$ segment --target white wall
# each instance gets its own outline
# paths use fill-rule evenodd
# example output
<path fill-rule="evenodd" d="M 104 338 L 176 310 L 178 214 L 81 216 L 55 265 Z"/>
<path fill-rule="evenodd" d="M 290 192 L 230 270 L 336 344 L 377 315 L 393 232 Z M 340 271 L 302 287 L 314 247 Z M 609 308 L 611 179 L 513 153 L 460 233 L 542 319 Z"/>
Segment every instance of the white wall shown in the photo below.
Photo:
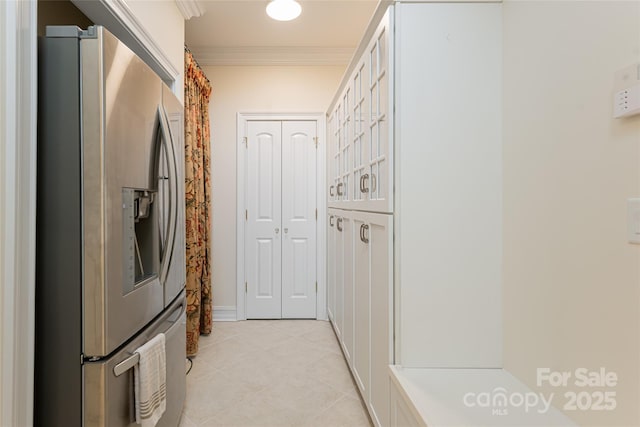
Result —
<path fill-rule="evenodd" d="M 345 66 L 204 66 L 204 70 L 213 87 L 210 107 L 212 152 L 213 229 L 212 273 L 214 316 L 217 307 L 235 308 L 236 302 L 236 118 L 237 112 L 325 112 L 344 72 Z"/>
<path fill-rule="evenodd" d="M 626 198 L 640 196 L 640 117 L 618 120 L 612 118 L 612 97 L 615 71 L 640 61 L 640 1 L 508 1 L 504 4 L 504 359 L 506 368 L 535 388 L 537 367 L 569 372 L 581 367 L 592 369 L 603 367 L 618 374 L 616 411 L 577 411 L 566 413 L 583 425 L 639 425 L 640 342 L 640 247 L 626 242 Z M 554 403 L 561 408 L 566 402 L 564 391 L 594 391 L 573 386 L 566 388 L 541 387 L 543 392 L 556 392 Z"/>

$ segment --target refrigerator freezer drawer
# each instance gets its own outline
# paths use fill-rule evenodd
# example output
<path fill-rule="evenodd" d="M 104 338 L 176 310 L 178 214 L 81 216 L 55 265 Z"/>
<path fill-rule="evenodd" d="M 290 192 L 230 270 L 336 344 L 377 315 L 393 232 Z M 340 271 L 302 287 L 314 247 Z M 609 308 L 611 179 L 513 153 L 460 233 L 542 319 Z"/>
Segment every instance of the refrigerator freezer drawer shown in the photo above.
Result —
<path fill-rule="evenodd" d="M 127 359 L 145 342 L 160 333 L 166 334 L 166 360 L 167 402 L 166 411 L 157 425 L 161 427 L 178 426 L 186 393 L 185 363 L 186 355 L 186 303 L 184 291 L 160 317 L 146 328 L 130 343 L 107 360 L 84 364 L 85 385 L 84 390 L 85 409 L 83 425 L 94 427 L 135 427 L 134 385 L 133 368 L 117 376 L 113 373 L 115 366 Z"/>

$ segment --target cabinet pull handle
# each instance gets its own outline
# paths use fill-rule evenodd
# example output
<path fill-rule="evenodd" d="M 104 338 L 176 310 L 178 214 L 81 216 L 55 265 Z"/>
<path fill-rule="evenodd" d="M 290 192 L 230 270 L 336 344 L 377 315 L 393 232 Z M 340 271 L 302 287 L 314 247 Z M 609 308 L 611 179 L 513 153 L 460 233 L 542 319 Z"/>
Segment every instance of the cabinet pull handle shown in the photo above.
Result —
<path fill-rule="evenodd" d="M 342 188 L 345 185 L 342 182 L 340 183 L 338 183 L 336 188 L 338 197 L 343 195 Z"/>
<path fill-rule="evenodd" d="M 332 228 L 334 226 L 333 219 L 334 219 L 334 215 L 330 215 L 329 220 L 329 224 Z"/>
<path fill-rule="evenodd" d="M 342 217 L 338 217 L 336 226 L 338 230 L 338 231 L 342 232 L 343 231 L 342 224 L 343 219 Z"/>
<path fill-rule="evenodd" d="M 367 186 L 367 182 L 369 178 L 369 174 L 363 174 L 361 178 L 361 192 L 363 193 L 367 193 L 369 192 L 369 188 Z"/>
<path fill-rule="evenodd" d="M 372 173 L 371 176 L 371 191 L 372 193 L 377 191 L 377 179 L 376 175 Z"/>
<path fill-rule="evenodd" d="M 370 228 L 369 227 L 367 224 L 362 224 L 360 228 L 360 235 L 361 241 L 365 243 L 369 243 L 369 239 L 366 235 L 366 231 Z"/>
<path fill-rule="evenodd" d="M 333 189 L 336 187 L 333 185 L 331 185 L 329 189 L 329 193 L 330 197 L 334 197 L 335 195 L 333 191 Z"/>

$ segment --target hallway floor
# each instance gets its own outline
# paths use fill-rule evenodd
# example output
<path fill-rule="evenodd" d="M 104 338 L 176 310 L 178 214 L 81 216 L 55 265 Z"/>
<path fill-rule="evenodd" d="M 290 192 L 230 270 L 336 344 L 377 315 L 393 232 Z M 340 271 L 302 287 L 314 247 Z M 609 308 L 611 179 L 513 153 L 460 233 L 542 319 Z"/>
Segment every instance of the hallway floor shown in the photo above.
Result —
<path fill-rule="evenodd" d="M 180 427 L 249 426 L 268 426 L 367 427 L 371 425 L 358 393 L 329 322 L 309 320 L 254 320 L 235 322 L 215 322 L 211 335 L 201 337 L 199 353 L 194 359 L 193 367 L 187 378 L 187 397 Z"/>

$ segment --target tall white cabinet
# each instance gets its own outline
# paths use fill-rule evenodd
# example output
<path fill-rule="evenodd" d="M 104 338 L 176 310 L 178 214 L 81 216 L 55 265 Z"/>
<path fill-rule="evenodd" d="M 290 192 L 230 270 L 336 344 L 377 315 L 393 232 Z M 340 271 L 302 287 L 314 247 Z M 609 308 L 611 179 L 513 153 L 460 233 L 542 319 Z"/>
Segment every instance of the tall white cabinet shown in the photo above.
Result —
<path fill-rule="evenodd" d="M 329 316 L 374 424 L 382 426 L 396 425 L 399 416 L 390 391 L 389 365 L 405 368 L 500 368 L 502 351 L 501 301 L 502 215 L 501 58 L 501 3 L 396 1 L 381 3 L 328 112 L 328 266 Z M 407 395 L 402 390 L 393 396 Z"/>

